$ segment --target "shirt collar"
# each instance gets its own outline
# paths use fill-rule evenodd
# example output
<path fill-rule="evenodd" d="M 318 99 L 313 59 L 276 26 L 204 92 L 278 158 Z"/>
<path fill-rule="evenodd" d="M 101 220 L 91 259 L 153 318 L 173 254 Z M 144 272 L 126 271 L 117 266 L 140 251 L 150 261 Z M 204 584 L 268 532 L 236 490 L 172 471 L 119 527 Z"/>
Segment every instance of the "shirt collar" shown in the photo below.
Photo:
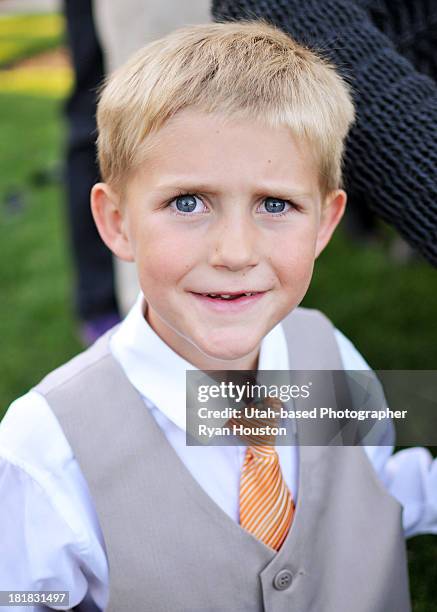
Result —
<path fill-rule="evenodd" d="M 173 351 L 151 328 L 144 316 L 144 297 L 141 292 L 132 308 L 110 340 L 110 350 L 123 369 L 129 380 L 141 395 L 146 398 L 182 430 L 186 431 L 186 399 L 185 395 L 186 385 L 186 370 L 197 370 L 197 368 Z M 260 370 L 288 370 L 288 352 L 284 333 L 280 322 L 262 339 L 258 366 Z"/>

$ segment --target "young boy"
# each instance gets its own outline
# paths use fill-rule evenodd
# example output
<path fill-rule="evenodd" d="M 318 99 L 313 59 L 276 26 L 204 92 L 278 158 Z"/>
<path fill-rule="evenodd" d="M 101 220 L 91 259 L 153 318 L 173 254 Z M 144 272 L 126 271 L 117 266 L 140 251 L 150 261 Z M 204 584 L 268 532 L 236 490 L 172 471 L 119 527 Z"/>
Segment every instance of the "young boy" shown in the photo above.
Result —
<path fill-rule="evenodd" d="M 296 309 L 307 291 L 316 258 L 327 244 L 344 211 L 346 196 L 339 183 L 343 143 L 354 115 L 349 91 L 332 67 L 282 33 L 263 23 L 234 23 L 185 28 L 145 47 L 109 79 L 98 106 L 99 156 L 103 180 L 92 188 L 92 211 L 102 238 L 117 256 L 136 263 L 142 294 L 124 322 L 83 353 L 56 371 L 10 407 L 0 430 L 2 516 L 0 590 L 68 590 L 71 607 L 117 611 L 223 611 L 402 612 L 410 610 L 404 536 L 437 529 L 430 454 L 423 449 L 410 449 L 390 458 L 392 439 L 381 439 L 381 447 L 266 447 L 263 452 L 247 446 L 187 446 L 185 436 L 185 370 L 364 369 L 368 367 L 351 343 L 318 312 Z M 391 492 L 410 510 L 402 522 L 402 507 Z"/>

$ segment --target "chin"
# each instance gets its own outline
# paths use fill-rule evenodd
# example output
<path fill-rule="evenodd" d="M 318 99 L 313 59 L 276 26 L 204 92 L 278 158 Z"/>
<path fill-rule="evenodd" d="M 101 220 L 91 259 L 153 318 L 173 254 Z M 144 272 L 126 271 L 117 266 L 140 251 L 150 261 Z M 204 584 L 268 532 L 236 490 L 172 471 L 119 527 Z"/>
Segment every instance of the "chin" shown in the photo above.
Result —
<path fill-rule="evenodd" d="M 198 347 L 207 357 L 223 361 L 237 360 L 242 359 L 255 350 L 259 343 L 254 342 L 253 339 L 249 342 L 247 337 L 239 339 L 234 336 L 231 340 L 227 341 L 226 337 L 223 336 L 215 341 L 204 339 L 200 344 L 199 342 Z"/>
<path fill-rule="evenodd" d="M 208 357 L 222 361 L 234 361 L 242 359 L 247 356 L 250 351 L 245 351 L 241 349 L 241 347 L 237 348 L 236 346 L 235 351 L 231 348 L 224 349 L 220 351 L 216 350 L 210 350 L 205 353 Z"/>

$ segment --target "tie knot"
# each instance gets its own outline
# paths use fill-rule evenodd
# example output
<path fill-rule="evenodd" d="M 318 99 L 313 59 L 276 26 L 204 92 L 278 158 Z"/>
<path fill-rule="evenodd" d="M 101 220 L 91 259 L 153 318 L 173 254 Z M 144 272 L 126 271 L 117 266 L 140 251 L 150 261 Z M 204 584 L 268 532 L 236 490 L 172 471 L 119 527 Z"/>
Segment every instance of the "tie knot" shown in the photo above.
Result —
<path fill-rule="evenodd" d="M 277 398 L 272 398 L 268 397 L 263 399 L 251 402 L 244 407 L 236 417 L 230 418 L 227 424 L 233 428 L 233 433 L 239 437 L 244 442 L 252 447 L 263 448 L 267 449 L 269 447 L 274 448 L 276 434 L 275 430 L 278 426 L 282 404 Z M 262 455 L 267 457 L 267 451 Z"/>
<path fill-rule="evenodd" d="M 275 446 L 265 444 L 261 446 L 253 445 L 248 447 L 247 451 L 252 457 L 256 461 L 268 462 L 272 462 L 278 459 L 278 455 Z"/>

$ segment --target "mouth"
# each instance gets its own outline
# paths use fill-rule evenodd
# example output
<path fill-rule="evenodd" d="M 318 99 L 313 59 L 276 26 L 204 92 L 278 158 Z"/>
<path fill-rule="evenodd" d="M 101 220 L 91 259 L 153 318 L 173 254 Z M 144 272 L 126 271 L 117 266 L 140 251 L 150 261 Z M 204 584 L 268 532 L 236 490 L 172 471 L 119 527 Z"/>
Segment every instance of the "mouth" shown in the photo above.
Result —
<path fill-rule="evenodd" d="M 265 295 L 266 291 L 247 291 L 235 292 L 223 291 L 225 292 L 209 293 L 202 293 L 190 292 L 198 301 L 211 309 L 220 312 L 238 312 L 260 301 L 261 298 Z"/>
<path fill-rule="evenodd" d="M 205 293 L 197 293 L 197 295 L 201 295 L 205 297 L 210 297 L 216 299 L 229 300 L 233 300 L 238 299 L 244 297 L 248 297 L 264 292 L 254 291 L 242 291 L 238 292 L 224 291 L 223 292 Z"/>

